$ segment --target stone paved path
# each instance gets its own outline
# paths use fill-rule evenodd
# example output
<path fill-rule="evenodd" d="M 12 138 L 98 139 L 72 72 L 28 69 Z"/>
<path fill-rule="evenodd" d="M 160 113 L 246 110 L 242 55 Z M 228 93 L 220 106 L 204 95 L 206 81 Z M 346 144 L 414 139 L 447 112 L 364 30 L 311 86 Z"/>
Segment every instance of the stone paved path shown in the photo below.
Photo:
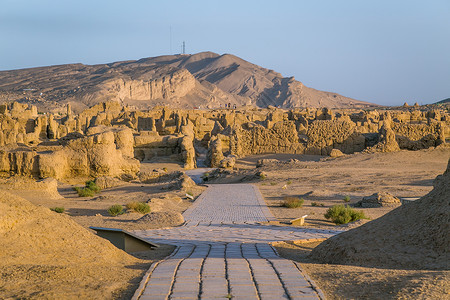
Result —
<path fill-rule="evenodd" d="M 264 202 L 257 187 L 249 184 L 232 184 L 228 185 L 211 185 L 184 214 L 186 225 L 181 227 L 166 229 L 135 231 L 136 234 L 153 242 L 169 244 L 178 246 L 174 253 L 166 259 L 152 266 L 143 280 L 133 299 L 147 300 L 154 299 L 228 299 L 320 299 L 324 296 L 302 273 L 301 269 L 296 263 L 279 257 L 276 252 L 268 243 L 276 241 L 318 238 L 327 238 L 340 232 L 334 231 L 276 226 L 260 225 L 256 222 L 266 222 L 274 219 Z"/>

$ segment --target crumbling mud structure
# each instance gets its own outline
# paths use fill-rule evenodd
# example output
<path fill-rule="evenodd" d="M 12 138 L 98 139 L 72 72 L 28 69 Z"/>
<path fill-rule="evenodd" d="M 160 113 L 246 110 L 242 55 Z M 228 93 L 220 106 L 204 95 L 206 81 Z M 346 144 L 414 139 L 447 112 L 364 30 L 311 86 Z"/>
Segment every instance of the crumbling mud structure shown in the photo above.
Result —
<path fill-rule="evenodd" d="M 163 158 L 181 162 L 187 170 L 198 166 L 233 167 L 236 158 L 257 154 L 280 153 L 330 155 L 341 152 L 347 154 L 364 151 L 369 152 L 389 152 L 403 149 L 416 150 L 439 146 L 450 137 L 450 116 L 447 110 L 422 107 L 410 107 L 397 110 L 385 109 L 358 110 L 354 109 L 296 109 L 286 110 L 269 107 L 265 109 L 246 107 L 235 109 L 193 110 L 179 110 L 161 106 L 148 111 L 132 110 L 116 102 L 106 102 L 95 105 L 75 115 L 68 104 L 66 114 L 39 113 L 35 106 L 15 102 L 0 105 L 0 172 L 7 176 L 16 174 L 40 178 L 53 177 L 57 179 L 80 176 L 135 176 L 139 169 L 139 161 L 148 161 Z"/>

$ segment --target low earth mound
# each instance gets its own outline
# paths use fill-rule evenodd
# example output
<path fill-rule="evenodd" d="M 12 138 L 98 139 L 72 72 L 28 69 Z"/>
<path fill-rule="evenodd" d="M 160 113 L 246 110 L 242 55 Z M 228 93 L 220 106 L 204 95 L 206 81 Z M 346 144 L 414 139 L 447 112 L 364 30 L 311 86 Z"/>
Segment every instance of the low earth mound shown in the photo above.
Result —
<path fill-rule="evenodd" d="M 401 200 L 387 192 L 381 192 L 379 193 L 375 193 L 370 196 L 362 197 L 364 198 L 355 204 L 356 207 L 369 208 L 373 208 L 385 206 L 386 207 L 398 206 L 401 205 Z"/>
<path fill-rule="evenodd" d="M 450 269 L 448 245 L 450 245 L 450 234 L 449 230 L 450 222 L 450 160 L 446 172 L 435 179 L 434 188 L 430 193 L 415 202 L 404 205 L 377 219 L 354 229 L 335 236 L 322 243 L 312 251 L 310 257 L 322 263 L 348 264 L 373 267 L 401 268 L 410 269 L 427 269 L 446 270 Z"/>
<path fill-rule="evenodd" d="M 14 176 L 5 180 L 0 180 L 0 185 L 2 189 L 18 191 L 23 191 L 41 195 L 49 199 L 61 199 L 62 197 L 58 191 L 58 183 L 56 179 L 52 178 L 48 178 L 41 180 L 36 181 L 31 178 L 24 177 L 18 176 Z"/>
<path fill-rule="evenodd" d="M 112 244 L 83 228 L 65 215 L 55 213 L 44 207 L 38 207 L 25 200 L 4 191 L 0 191 L 0 267 L 1 271 L 0 286 L 2 297 L 9 298 L 38 298 L 65 299 L 69 298 L 100 299 L 109 299 L 121 292 L 119 286 L 141 275 L 142 271 L 136 265 L 141 261 L 116 248 Z"/>
<path fill-rule="evenodd" d="M 176 212 L 164 212 L 160 211 L 162 212 L 153 212 L 145 215 L 135 222 L 148 224 L 151 223 L 156 223 L 160 225 L 160 227 L 165 227 L 178 226 L 184 223 L 184 218 L 180 213 Z"/>

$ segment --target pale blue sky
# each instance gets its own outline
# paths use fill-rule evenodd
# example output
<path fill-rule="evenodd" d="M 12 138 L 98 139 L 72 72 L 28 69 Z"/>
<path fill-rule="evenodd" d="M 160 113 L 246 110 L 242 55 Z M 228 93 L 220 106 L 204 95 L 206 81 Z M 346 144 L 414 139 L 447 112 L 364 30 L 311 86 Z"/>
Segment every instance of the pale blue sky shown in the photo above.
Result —
<path fill-rule="evenodd" d="M 172 53 L 179 53 L 182 41 L 186 41 L 186 53 L 212 51 L 220 54 L 231 53 L 251 62 L 279 72 L 284 76 L 293 76 L 308 86 L 318 89 L 336 92 L 349 97 L 387 105 L 396 105 L 408 102 L 430 103 L 450 97 L 450 0 L 337 0 L 219 1 L 209 0 L 171 1 L 133 0 L 127 1 L 105 0 L 0 0 L 0 70 L 80 62 L 86 64 L 93 64 L 170 54 L 170 27 L 172 27 Z"/>

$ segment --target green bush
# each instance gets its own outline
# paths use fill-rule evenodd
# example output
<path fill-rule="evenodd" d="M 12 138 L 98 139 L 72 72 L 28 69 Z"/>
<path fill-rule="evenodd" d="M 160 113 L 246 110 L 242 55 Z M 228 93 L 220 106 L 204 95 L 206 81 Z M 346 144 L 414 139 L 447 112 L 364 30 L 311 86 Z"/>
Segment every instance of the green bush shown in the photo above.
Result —
<path fill-rule="evenodd" d="M 322 203 L 313 202 L 312 201 L 311 206 L 317 207 L 315 206 L 318 206 L 324 207 L 325 205 Z"/>
<path fill-rule="evenodd" d="M 107 210 L 110 215 L 112 216 L 116 216 L 124 213 L 123 210 L 123 209 L 122 205 L 115 204 L 117 205 L 113 205 Z"/>
<path fill-rule="evenodd" d="M 150 206 L 146 203 L 140 202 L 134 210 L 137 212 L 144 214 L 146 214 L 150 212 L 151 211 Z"/>
<path fill-rule="evenodd" d="M 336 224 L 344 224 L 362 219 L 366 219 L 367 218 L 362 211 L 358 211 L 353 209 L 347 205 L 348 206 L 342 205 L 335 205 L 327 210 L 327 211 L 324 215 L 326 219 L 329 219 Z"/>
<path fill-rule="evenodd" d="M 271 182 L 270 185 L 275 186 L 273 185 L 277 185 L 277 182 Z"/>
<path fill-rule="evenodd" d="M 290 179 L 288 182 L 287 180 L 287 185 L 291 185 L 292 183 L 292 181 Z"/>
<path fill-rule="evenodd" d="M 349 197 L 348 195 L 344 197 L 343 200 L 343 201 L 347 203 L 348 202 L 350 202 L 350 198 L 351 200 L 350 195 Z"/>
<path fill-rule="evenodd" d="M 143 202 L 131 202 L 126 204 L 126 208 L 129 210 L 133 210 L 139 213 L 145 214 L 150 212 L 150 207 L 147 203 Z"/>
<path fill-rule="evenodd" d="M 87 188 L 83 187 L 84 188 L 78 187 L 73 188 L 75 189 L 80 197 L 93 197 L 95 194 L 95 192 Z"/>
<path fill-rule="evenodd" d="M 50 208 L 50 210 L 58 213 L 62 213 L 66 210 L 65 209 L 64 207 L 54 207 Z"/>
<path fill-rule="evenodd" d="M 90 181 L 86 181 L 85 186 L 86 187 L 75 187 L 74 190 L 77 191 L 78 195 L 81 197 L 93 197 L 95 194 L 100 192 L 101 190 L 99 186 L 93 181 L 92 180 Z"/>
<path fill-rule="evenodd" d="M 126 204 L 126 208 L 129 210 L 135 210 L 139 203 L 140 202 L 134 201 L 132 202 L 130 202 Z"/>
<path fill-rule="evenodd" d="M 283 198 L 285 199 L 284 200 L 282 204 L 283 207 L 292 208 L 299 208 L 303 206 L 304 200 L 303 198 L 299 199 L 298 197 L 293 197 L 287 196 Z"/>
<path fill-rule="evenodd" d="M 86 184 L 86 188 L 90 189 L 91 190 L 95 192 L 93 193 L 97 193 L 101 191 L 100 187 L 93 181 L 91 180 L 92 181 L 87 181 Z"/>

